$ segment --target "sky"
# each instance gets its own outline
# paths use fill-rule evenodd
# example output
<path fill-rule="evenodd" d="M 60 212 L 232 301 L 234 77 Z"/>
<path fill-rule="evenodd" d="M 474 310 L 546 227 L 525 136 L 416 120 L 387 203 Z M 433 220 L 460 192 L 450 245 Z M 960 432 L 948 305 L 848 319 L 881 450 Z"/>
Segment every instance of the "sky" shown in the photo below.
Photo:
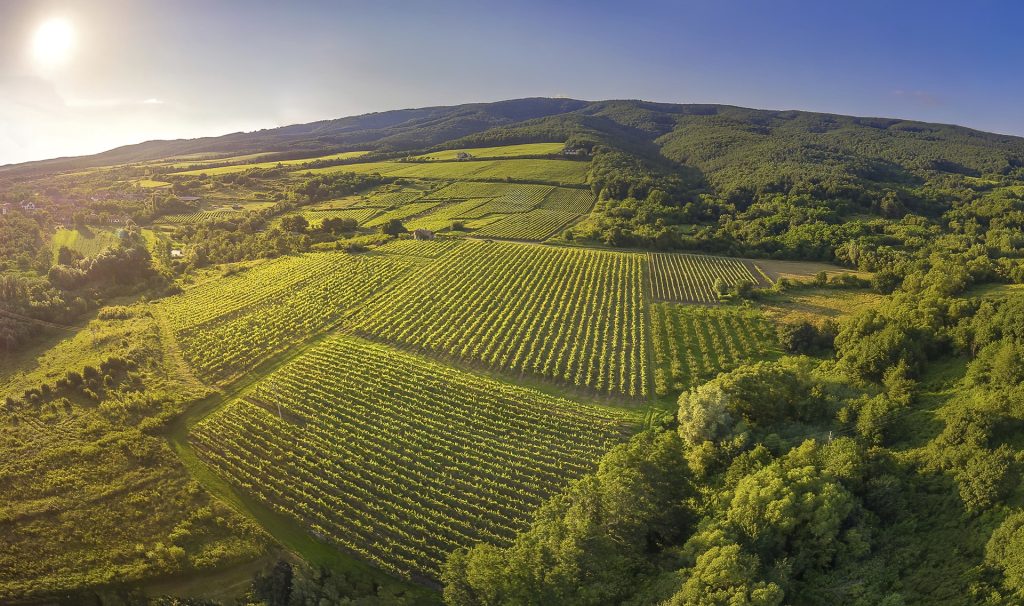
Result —
<path fill-rule="evenodd" d="M 796 109 L 952 123 L 1024 137 L 1023 2 L 1011 1 L 814 0 L 592 1 L 456 1 L 87 0 L 0 0 L 0 164 L 92 153 L 135 142 L 225 134 L 384 110 L 541 96 L 561 96 L 590 100 L 621 98 L 684 103 L 721 103 L 768 109 Z"/>

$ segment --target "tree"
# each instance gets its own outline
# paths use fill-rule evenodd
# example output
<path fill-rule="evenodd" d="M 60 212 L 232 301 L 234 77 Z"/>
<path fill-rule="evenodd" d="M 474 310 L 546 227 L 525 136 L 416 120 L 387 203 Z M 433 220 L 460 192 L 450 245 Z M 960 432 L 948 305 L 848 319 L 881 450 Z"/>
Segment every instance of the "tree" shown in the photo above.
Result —
<path fill-rule="evenodd" d="M 398 219 L 390 219 L 381 225 L 381 233 L 383 234 L 395 236 L 399 235 L 408 231 L 402 222 Z"/>
<path fill-rule="evenodd" d="M 727 283 L 720 277 L 717 277 L 714 281 L 712 285 L 713 291 L 719 299 L 724 298 L 730 294 L 731 286 Z"/>
<path fill-rule="evenodd" d="M 294 233 L 304 233 L 307 231 L 309 224 L 307 220 L 301 215 L 292 215 L 281 218 L 281 228 L 286 231 Z"/>
<path fill-rule="evenodd" d="M 1024 598 L 1024 512 L 1018 511 L 1009 515 L 992 534 L 985 548 L 985 563 L 998 571 L 1002 574 L 1003 585 L 1010 590 L 1019 598 Z"/>
<path fill-rule="evenodd" d="M 83 255 L 79 252 L 62 245 L 59 249 L 57 257 L 57 263 L 60 265 L 71 266 L 74 262 L 83 258 Z"/>
<path fill-rule="evenodd" d="M 783 602 L 784 591 L 775 582 L 767 582 L 758 578 L 760 565 L 757 556 L 743 552 L 738 544 L 727 544 L 720 546 L 713 546 L 699 555 L 695 566 L 680 591 L 664 602 L 665 606 L 714 606 L 725 605 L 748 606 L 778 606 Z"/>
<path fill-rule="evenodd" d="M 676 433 L 647 431 L 608 452 L 601 462 L 598 471 L 573 483 L 565 493 L 558 495 L 541 507 L 529 529 L 518 536 L 510 547 L 503 549 L 484 543 L 466 552 L 457 552 L 450 556 L 443 570 L 446 602 L 452 606 L 519 604 L 552 604 L 599 606 L 620 602 L 634 592 L 645 567 L 644 558 L 684 539 L 692 526 L 691 513 L 685 502 L 693 494 L 689 476 L 682 458 L 682 444 Z"/>

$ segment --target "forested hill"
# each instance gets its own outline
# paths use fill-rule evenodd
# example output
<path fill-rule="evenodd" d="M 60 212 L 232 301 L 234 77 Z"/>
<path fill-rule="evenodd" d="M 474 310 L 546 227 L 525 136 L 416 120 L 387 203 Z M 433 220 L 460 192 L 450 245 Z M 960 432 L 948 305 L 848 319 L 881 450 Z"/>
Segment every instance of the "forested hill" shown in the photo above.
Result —
<path fill-rule="evenodd" d="M 119 148 L 91 156 L 58 159 L 1 167 L 0 174 L 34 173 L 149 160 L 199 153 L 238 154 L 266 151 L 301 154 L 360 149 L 383 151 L 409 151 L 476 143 L 530 142 L 563 139 L 602 144 L 653 160 L 664 160 L 662 168 L 701 171 L 713 187 L 732 189 L 778 187 L 805 180 L 854 179 L 909 182 L 922 179 L 927 171 L 978 176 L 988 173 L 1007 174 L 1024 167 L 1024 139 L 976 131 L 962 127 L 883 118 L 865 118 L 797 111 L 766 111 L 718 105 L 671 104 L 630 101 L 589 102 L 569 99 L 530 98 L 517 100 L 391 111 L 250 132 L 188 140 L 152 141 Z"/>

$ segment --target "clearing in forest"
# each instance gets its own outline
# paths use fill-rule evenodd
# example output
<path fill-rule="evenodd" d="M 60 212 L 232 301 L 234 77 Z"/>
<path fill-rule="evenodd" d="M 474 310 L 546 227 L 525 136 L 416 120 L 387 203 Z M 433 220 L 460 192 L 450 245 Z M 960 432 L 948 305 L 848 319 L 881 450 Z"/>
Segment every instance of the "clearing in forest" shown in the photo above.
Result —
<path fill-rule="evenodd" d="M 52 237 L 50 243 L 52 252 L 55 258 L 60 248 L 64 246 L 86 257 L 95 255 L 107 247 L 118 245 L 119 239 L 113 231 L 98 228 L 68 229 L 61 228 L 57 230 Z"/>

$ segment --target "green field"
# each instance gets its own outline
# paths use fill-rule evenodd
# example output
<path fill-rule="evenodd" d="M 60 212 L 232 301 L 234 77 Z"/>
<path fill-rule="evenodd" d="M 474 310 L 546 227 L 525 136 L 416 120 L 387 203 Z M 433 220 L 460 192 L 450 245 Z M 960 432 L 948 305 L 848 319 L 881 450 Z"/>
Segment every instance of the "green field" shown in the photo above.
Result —
<path fill-rule="evenodd" d="M 171 183 L 167 182 L 148 179 L 143 179 L 135 182 L 139 187 L 146 188 L 157 188 L 170 187 Z"/>
<path fill-rule="evenodd" d="M 73 331 L 64 331 L 40 352 L 28 347 L 17 356 L 0 356 L 0 398 L 6 400 L 0 420 L 0 491 L 0 603 L 53 603 L 41 596 L 111 583 L 129 583 L 148 578 L 218 569 L 260 557 L 268 543 L 259 528 L 197 487 L 163 437 L 139 429 L 141 423 L 153 428 L 155 420 L 179 414 L 186 405 L 206 391 L 183 375 L 164 354 L 167 344 L 145 306 L 135 306 L 112 318 L 95 320 Z M 129 360 L 136 364 L 135 376 L 115 370 L 111 360 Z M 87 377 L 82 390 L 65 383 L 69 372 Z M 147 386 L 145 393 L 130 385 L 134 379 Z"/>
<path fill-rule="evenodd" d="M 228 208 L 229 209 L 223 209 L 192 212 L 194 213 L 165 215 L 158 220 L 162 223 L 166 223 L 180 225 L 186 225 L 195 224 L 210 220 L 230 218 L 234 216 L 238 216 L 243 211 L 239 211 Z"/>
<path fill-rule="evenodd" d="M 532 143 L 527 144 L 474 148 L 465 148 L 436 151 L 412 157 L 412 159 L 431 161 L 456 160 L 459 153 L 466 153 L 475 158 L 510 158 L 522 156 L 531 156 L 557 154 L 565 147 L 565 143 Z"/>
<path fill-rule="evenodd" d="M 302 165 L 318 161 L 330 161 L 357 158 L 369 152 L 363 151 L 351 151 L 309 158 L 240 164 L 191 170 L 173 173 L 175 176 L 217 175 L 241 172 L 255 168 L 274 168 L 279 165 L 290 167 Z"/>
<path fill-rule="evenodd" d="M 357 315 L 357 329 L 376 338 L 473 361 L 492 367 L 531 374 L 601 393 L 633 397 L 648 395 L 648 370 L 646 366 L 646 312 L 642 284 L 643 255 L 492 242 L 472 241 L 419 273 L 413 279 L 372 299 Z"/>
<path fill-rule="evenodd" d="M 713 288 L 715 281 L 721 279 L 726 285 L 734 285 L 743 280 L 756 285 L 759 281 L 742 261 L 734 258 L 683 254 L 649 253 L 653 298 L 660 300 L 696 303 L 711 303 L 719 300 Z"/>
<path fill-rule="evenodd" d="M 400 178 L 489 180 L 514 179 L 555 183 L 580 184 L 586 181 L 590 166 L 587 162 L 563 160 L 523 159 L 447 162 L 427 162 L 409 163 L 390 161 L 351 164 L 296 171 L 295 174 L 331 174 L 340 172 L 377 173 L 384 176 Z"/>
<path fill-rule="evenodd" d="M 723 307 L 688 306 L 665 303 L 651 304 L 652 340 L 654 355 L 654 390 L 656 395 L 662 396 L 687 389 L 741 364 L 777 356 L 779 352 L 775 326 L 759 312 Z"/>
<path fill-rule="evenodd" d="M 84 230 L 60 228 L 51 236 L 50 245 L 54 258 L 62 245 L 85 256 L 93 256 L 105 248 L 116 244 L 120 241 L 114 231 L 96 228 L 88 228 Z"/>
<path fill-rule="evenodd" d="M 440 203 L 439 202 L 415 202 L 406 204 L 395 209 L 384 212 L 365 222 L 365 226 L 371 228 L 382 225 L 389 220 L 394 219 L 402 220 L 415 215 L 426 212 Z"/>
<path fill-rule="evenodd" d="M 569 223 L 578 218 L 578 214 L 545 209 L 535 209 L 522 213 L 510 215 L 500 220 L 480 228 L 474 232 L 476 236 L 507 239 L 541 241 L 556 234 Z"/>
<path fill-rule="evenodd" d="M 196 425 L 190 436 L 200 458 L 225 479 L 309 528 L 315 535 L 401 578 L 437 581 L 444 558 L 454 550 L 482 540 L 506 545 L 528 522 L 534 509 L 573 479 L 593 469 L 598 456 L 632 431 L 626 415 L 561 399 L 450 368 L 425 359 L 348 336 L 330 338 L 269 376 L 252 391 Z"/>
<path fill-rule="evenodd" d="M 223 382 L 237 377 L 264 359 L 337 323 L 344 314 L 370 294 L 384 287 L 408 269 L 409 263 L 403 260 L 381 257 L 354 257 L 344 253 L 315 253 L 306 255 L 281 258 L 224 278 L 215 278 L 195 285 L 179 295 L 165 299 L 154 309 L 174 334 L 186 361 L 200 378 L 213 383 Z"/>

